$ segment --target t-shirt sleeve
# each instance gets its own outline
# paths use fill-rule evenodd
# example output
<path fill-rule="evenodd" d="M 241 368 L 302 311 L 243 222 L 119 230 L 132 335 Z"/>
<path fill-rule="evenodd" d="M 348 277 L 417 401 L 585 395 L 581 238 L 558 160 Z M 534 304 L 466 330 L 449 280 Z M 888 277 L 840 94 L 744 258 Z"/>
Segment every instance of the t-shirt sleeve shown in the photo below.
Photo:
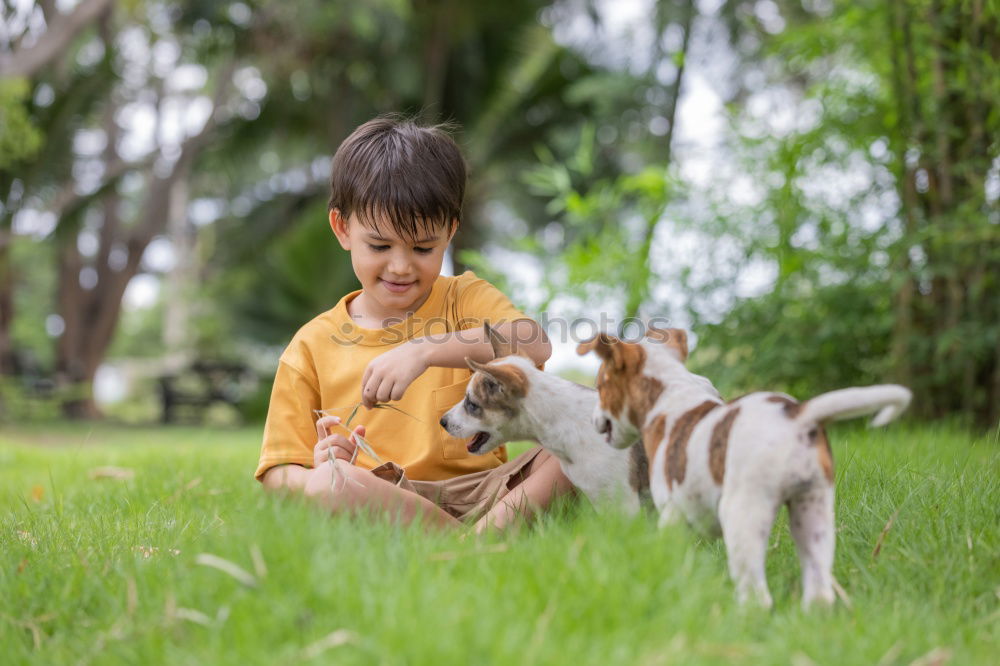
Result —
<path fill-rule="evenodd" d="M 254 476 L 259 481 L 267 470 L 274 466 L 289 463 L 313 467 L 313 451 L 316 441 L 315 417 L 313 410 L 321 408 L 317 380 L 282 360 L 279 364 L 273 386 L 265 426 L 259 464 Z"/>
<path fill-rule="evenodd" d="M 485 321 L 494 324 L 530 318 L 514 306 L 503 293 L 489 282 L 476 276 L 470 271 L 461 275 L 457 299 L 457 311 L 459 318 L 458 328 L 462 330 L 481 327 Z"/>

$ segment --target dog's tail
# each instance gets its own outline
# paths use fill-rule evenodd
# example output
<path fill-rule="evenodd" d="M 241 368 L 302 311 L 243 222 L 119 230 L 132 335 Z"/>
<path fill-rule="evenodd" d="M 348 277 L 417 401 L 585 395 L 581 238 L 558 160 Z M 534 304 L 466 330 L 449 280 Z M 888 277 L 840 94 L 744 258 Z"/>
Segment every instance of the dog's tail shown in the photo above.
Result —
<path fill-rule="evenodd" d="M 888 384 L 837 390 L 819 395 L 802 404 L 800 410 L 794 419 L 800 423 L 821 423 L 832 420 L 843 420 L 876 413 L 870 424 L 872 427 L 886 425 L 899 416 L 911 402 L 912 392 L 903 386 Z"/>

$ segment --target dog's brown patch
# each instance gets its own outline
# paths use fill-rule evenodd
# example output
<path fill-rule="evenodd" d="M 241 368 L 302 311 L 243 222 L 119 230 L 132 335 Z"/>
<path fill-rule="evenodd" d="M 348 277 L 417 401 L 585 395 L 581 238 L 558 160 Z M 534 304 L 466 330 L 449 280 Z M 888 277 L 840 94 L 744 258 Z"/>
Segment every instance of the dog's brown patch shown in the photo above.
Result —
<path fill-rule="evenodd" d="M 602 359 L 606 359 L 610 357 L 610 345 L 614 338 L 604 333 L 599 333 L 592 338 L 580 343 L 577 348 L 577 354 L 582 356 L 592 351 L 596 351 L 597 355 Z"/>
<path fill-rule="evenodd" d="M 827 436 L 824 429 L 821 425 L 817 425 L 814 430 L 809 431 L 810 443 L 817 448 L 817 458 L 824 475 L 828 482 L 833 483 L 834 479 L 834 465 L 831 447 Z"/>
<path fill-rule="evenodd" d="M 686 474 L 687 455 L 686 451 L 688 441 L 695 427 L 705 415 L 717 407 L 719 403 L 712 401 L 706 401 L 679 416 L 671 431 L 666 456 L 665 470 L 668 482 L 668 487 L 672 488 L 675 482 L 679 484 L 683 482 Z"/>
<path fill-rule="evenodd" d="M 713 480 L 718 484 L 722 483 L 725 473 L 725 461 L 731 429 L 734 421 L 740 411 L 739 406 L 730 409 L 720 421 L 714 426 L 709 447 L 709 466 Z"/>
<path fill-rule="evenodd" d="M 632 490 L 637 494 L 641 505 L 647 505 L 651 500 L 649 489 L 649 478 L 648 459 L 642 441 L 638 441 L 629 448 L 629 484 Z"/>
<path fill-rule="evenodd" d="M 664 390 L 664 384 L 656 378 L 646 375 L 642 375 L 636 380 L 630 382 L 628 387 L 629 393 L 629 419 L 636 428 L 641 428 L 645 422 L 648 414 Z"/>
<path fill-rule="evenodd" d="M 513 365 L 502 363 L 491 362 L 487 364 L 480 364 L 474 361 L 469 361 L 469 365 L 476 373 L 470 383 L 470 391 L 478 403 L 486 408 L 500 410 L 509 415 L 513 415 L 516 411 L 516 402 L 525 396 L 528 391 L 528 380 L 523 370 Z"/>
<path fill-rule="evenodd" d="M 624 406 L 625 402 L 627 387 L 617 374 L 609 373 L 603 362 L 598 372 L 596 385 L 600 403 L 603 409 L 609 413 L 616 416 L 620 414 Z"/>
<path fill-rule="evenodd" d="M 495 365 L 490 365 L 491 374 L 502 384 L 504 388 L 516 397 L 523 397 L 527 394 L 529 383 L 527 377 L 522 369 L 513 365 L 507 364 L 497 364 Z"/>
<path fill-rule="evenodd" d="M 783 405 L 785 414 L 790 418 L 795 418 L 801 410 L 804 404 L 801 404 L 796 401 L 785 396 L 777 395 L 772 395 L 765 399 L 769 402 L 777 403 Z"/>
<path fill-rule="evenodd" d="M 688 354 L 688 348 L 687 333 L 682 329 L 673 328 L 665 329 L 649 327 L 646 333 L 647 337 L 661 342 L 674 349 L 677 353 L 678 357 L 682 362 L 686 361 Z"/>
<path fill-rule="evenodd" d="M 614 339 L 610 344 L 608 355 L 602 363 L 597 380 L 597 388 L 601 405 L 608 412 L 620 419 L 627 400 L 629 407 L 628 418 L 637 428 L 641 427 L 649 408 L 662 391 L 662 385 L 658 380 L 643 377 L 641 373 L 646 357 L 645 350 L 637 344 L 625 343 Z M 651 400 L 646 394 L 650 391 L 655 392 L 655 396 Z"/>
<path fill-rule="evenodd" d="M 605 334 L 601 334 L 578 347 L 578 353 L 583 354 L 595 350 L 602 360 L 596 381 L 601 407 L 618 419 L 626 418 L 638 429 L 642 428 L 651 409 L 664 390 L 664 385 L 660 380 L 642 374 L 646 359 L 646 352 L 640 344 L 627 343 Z M 627 406 L 627 413 L 623 414 Z"/>
<path fill-rule="evenodd" d="M 642 429 L 642 442 L 646 455 L 647 465 L 654 457 L 655 453 L 664 439 L 665 433 L 666 416 L 663 414 L 659 414 L 651 421 L 649 425 Z"/>

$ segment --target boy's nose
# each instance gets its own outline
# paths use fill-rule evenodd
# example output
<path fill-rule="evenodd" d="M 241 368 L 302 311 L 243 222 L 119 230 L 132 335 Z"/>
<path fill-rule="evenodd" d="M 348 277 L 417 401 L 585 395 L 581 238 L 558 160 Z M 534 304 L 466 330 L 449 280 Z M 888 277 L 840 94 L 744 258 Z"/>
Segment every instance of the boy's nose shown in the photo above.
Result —
<path fill-rule="evenodd" d="M 410 272 L 410 264 L 408 259 L 400 253 L 396 253 L 391 257 L 387 268 L 389 273 L 400 276 L 407 276 Z"/>

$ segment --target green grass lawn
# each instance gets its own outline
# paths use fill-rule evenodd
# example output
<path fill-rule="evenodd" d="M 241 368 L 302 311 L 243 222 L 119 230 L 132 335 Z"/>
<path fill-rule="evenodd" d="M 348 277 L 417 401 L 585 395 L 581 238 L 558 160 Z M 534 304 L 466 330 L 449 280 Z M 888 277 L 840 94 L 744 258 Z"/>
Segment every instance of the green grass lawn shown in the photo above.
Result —
<path fill-rule="evenodd" d="M 70 425 L 57 427 L 5 427 L 0 435 L 0 545 L 0 662 L 50 664 L 296 664 L 694 664 L 978 664 L 995 663 L 1000 653 L 1000 444 L 995 435 L 977 439 L 949 427 L 894 426 L 882 432 L 838 427 L 831 431 L 837 465 L 837 576 L 853 603 L 806 614 L 799 609 L 799 568 L 783 516 L 773 534 L 767 572 L 777 608 L 771 613 L 737 608 L 720 543 L 700 541 L 683 527 L 657 532 L 651 520 L 599 516 L 586 507 L 566 507 L 518 533 L 481 540 L 323 515 L 299 502 L 266 496 L 252 479 L 260 437 L 255 430 L 157 429 Z M 130 479 L 91 479 L 92 469 L 110 464 L 134 471 Z M 228 574 L 202 555 L 212 554 L 241 568 Z"/>

